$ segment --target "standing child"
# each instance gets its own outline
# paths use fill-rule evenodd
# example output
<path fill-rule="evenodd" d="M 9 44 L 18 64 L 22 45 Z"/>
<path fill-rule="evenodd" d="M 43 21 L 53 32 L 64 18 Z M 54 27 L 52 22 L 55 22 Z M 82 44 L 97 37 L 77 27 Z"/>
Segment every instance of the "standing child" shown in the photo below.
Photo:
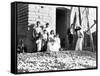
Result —
<path fill-rule="evenodd" d="M 47 47 L 47 37 L 48 39 L 47 31 L 45 30 L 43 30 L 42 39 L 42 51 L 46 51 Z"/>
<path fill-rule="evenodd" d="M 47 36 L 47 31 L 45 30 L 43 30 L 43 35 L 42 33 L 43 40 L 47 41 L 48 35 Z"/>
<path fill-rule="evenodd" d="M 46 30 L 48 35 L 49 35 L 51 30 L 50 27 L 49 23 L 46 23 L 46 25 L 45 30 Z"/>

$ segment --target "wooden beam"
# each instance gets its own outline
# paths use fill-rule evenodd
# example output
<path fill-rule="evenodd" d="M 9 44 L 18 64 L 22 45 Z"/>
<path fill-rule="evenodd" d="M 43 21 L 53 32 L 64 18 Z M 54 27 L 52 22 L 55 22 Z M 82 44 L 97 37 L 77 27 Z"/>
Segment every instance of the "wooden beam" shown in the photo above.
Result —
<path fill-rule="evenodd" d="M 89 30 L 90 40 L 91 45 L 90 43 L 92 50 L 93 51 L 94 51 L 94 47 L 93 38 L 91 31 L 92 30 Z M 87 14 L 86 12 L 87 18 L 87 24 L 88 28 L 90 28 L 89 23 L 89 17 L 88 19 L 89 12 L 89 8 L 87 8 Z"/>

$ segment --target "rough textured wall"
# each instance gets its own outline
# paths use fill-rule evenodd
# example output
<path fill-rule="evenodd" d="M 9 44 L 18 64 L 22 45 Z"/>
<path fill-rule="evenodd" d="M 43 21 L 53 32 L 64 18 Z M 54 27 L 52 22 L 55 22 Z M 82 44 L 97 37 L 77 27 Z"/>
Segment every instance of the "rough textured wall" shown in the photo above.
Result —
<path fill-rule="evenodd" d="M 29 8 L 28 11 L 29 11 L 28 14 L 28 25 L 35 24 L 36 24 L 36 21 L 40 21 L 42 26 L 43 24 L 45 27 L 45 23 L 47 23 L 48 22 L 52 30 L 53 28 L 55 31 L 56 19 L 56 8 L 52 6 L 44 5 L 37 5 L 29 4 L 28 7 Z"/>

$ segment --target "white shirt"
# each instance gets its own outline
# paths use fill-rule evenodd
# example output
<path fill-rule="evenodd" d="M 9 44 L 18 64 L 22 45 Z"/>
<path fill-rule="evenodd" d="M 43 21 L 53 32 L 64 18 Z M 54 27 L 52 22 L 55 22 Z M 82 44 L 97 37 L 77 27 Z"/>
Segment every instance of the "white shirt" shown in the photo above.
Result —
<path fill-rule="evenodd" d="M 41 33 L 42 31 L 43 30 L 39 27 L 36 27 L 36 31 L 37 33 Z"/>
<path fill-rule="evenodd" d="M 42 35 L 44 40 L 47 40 L 47 33 L 46 33 Z"/>
<path fill-rule="evenodd" d="M 50 34 L 50 30 L 51 32 L 50 27 L 48 27 L 44 29 L 46 30 L 48 34 Z"/>

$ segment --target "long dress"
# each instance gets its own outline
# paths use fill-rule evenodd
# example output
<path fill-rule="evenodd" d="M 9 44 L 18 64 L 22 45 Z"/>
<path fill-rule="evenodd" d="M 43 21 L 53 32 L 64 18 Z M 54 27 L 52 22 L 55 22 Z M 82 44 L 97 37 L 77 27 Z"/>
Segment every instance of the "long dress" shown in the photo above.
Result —
<path fill-rule="evenodd" d="M 59 51 L 60 47 L 61 47 L 60 44 L 60 38 L 57 37 L 53 39 L 56 41 L 54 42 L 53 51 Z"/>
<path fill-rule="evenodd" d="M 57 51 L 55 52 L 59 51 L 60 47 L 61 47 L 60 44 L 60 38 L 54 38 L 54 40 L 48 42 L 48 50 L 51 51 Z"/>

